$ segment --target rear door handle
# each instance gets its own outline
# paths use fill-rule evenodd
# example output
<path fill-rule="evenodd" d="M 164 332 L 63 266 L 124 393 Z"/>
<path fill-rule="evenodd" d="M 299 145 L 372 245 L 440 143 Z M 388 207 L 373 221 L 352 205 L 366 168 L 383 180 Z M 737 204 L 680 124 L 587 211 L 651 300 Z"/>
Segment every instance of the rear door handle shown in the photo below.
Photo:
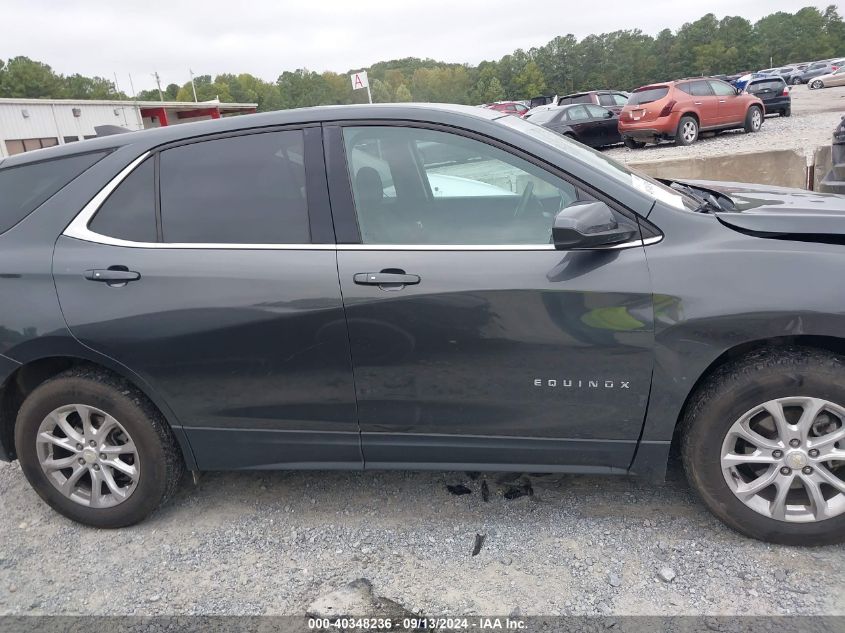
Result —
<path fill-rule="evenodd" d="M 411 285 L 420 283 L 420 276 L 412 274 L 398 273 L 372 272 L 358 273 L 354 275 L 354 283 L 361 285 Z"/>
<path fill-rule="evenodd" d="M 114 268 L 116 269 L 93 269 L 85 271 L 84 277 L 89 280 L 110 283 L 125 283 L 137 280 L 142 276 L 138 272 Z"/>

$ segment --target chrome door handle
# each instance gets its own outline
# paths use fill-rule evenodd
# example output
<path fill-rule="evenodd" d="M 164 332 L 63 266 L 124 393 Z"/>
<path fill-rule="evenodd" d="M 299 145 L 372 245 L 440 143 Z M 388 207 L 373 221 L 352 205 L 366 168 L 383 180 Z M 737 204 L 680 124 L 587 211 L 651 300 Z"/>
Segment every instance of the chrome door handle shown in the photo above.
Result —
<path fill-rule="evenodd" d="M 701 102 L 694 102 L 694 105 L 700 105 L 703 103 Z"/>

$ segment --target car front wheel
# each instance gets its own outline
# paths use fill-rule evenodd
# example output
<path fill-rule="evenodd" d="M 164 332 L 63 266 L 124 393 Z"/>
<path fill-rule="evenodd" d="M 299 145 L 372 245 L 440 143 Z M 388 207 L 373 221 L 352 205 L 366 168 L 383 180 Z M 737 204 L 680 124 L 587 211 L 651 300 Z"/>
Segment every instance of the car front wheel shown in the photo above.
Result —
<path fill-rule="evenodd" d="M 798 346 L 758 352 L 717 370 L 693 396 L 685 414 L 682 430 L 682 456 L 688 479 L 710 510 L 732 528 L 754 538 L 788 545 L 823 545 L 845 541 L 845 381 L 845 358 Z"/>
<path fill-rule="evenodd" d="M 812 89 L 820 89 L 824 87 L 822 81 L 818 80 L 813 80 L 808 86 Z"/>
<path fill-rule="evenodd" d="M 174 493 L 183 471 L 183 462 L 169 426 L 155 407 L 128 383 L 110 374 L 93 369 L 73 369 L 45 382 L 34 390 L 21 405 L 15 428 L 15 445 L 23 472 L 39 496 L 58 512 L 75 521 L 96 527 L 113 528 L 127 526 L 142 520 Z"/>
<path fill-rule="evenodd" d="M 699 131 L 698 123 L 693 117 L 685 116 L 681 118 L 679 123 L 675 138 L 676 145 L 683 146 L 691 145 L 698 139 Z"/>

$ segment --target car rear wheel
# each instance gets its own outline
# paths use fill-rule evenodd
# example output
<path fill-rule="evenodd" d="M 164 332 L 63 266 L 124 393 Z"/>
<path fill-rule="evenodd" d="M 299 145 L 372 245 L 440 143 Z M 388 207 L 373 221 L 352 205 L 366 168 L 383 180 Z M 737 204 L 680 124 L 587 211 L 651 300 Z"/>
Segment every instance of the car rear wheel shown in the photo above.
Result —
<path fill-rule="evenodd" d="M 698 123 L 693 117 L 685 116 L 681 118 L 679 123 L 675 138 L 676 145 L 683 146 L 691 145 L 693 143 L 698 139 L 699 129 Z"/>
<path fill-rule="evenodd" d="M 799 77 L 796 77 L 792 79 L 791 84 L 794 85 L 799 85 L 803 83 Z"/>
<path fill-rule="evenodd" d="M 763 122 L 763 111 L 757 106 L 751 106 L 748 110 L 745 118 L 744 129 L 746 133 L 754 133 L 759 131 Z"/>
<path fill-rule="evenodd" d="M 791 115 L 791 109 L 792 108 L 788 107 L 780 111 L 780 116 L 785 117 L 790 117 Z"/>
<path fill-rule="evenodd" d="M 128 383 L 107 373 L 92 369 L 74 369 L 44 383 L 30 394 L 21 406 L 15 428 L 15 444 L 23 472 L 39 496 L 58 512 L 71 519 L 90 526 L 105 528 L 123 527 L 141 521 L 174 493 L 183 471 L 183 462 L 169 426 L 155 407 Z"/>
<path fill-rule="evenodd" d="M 688 405 L 682 428 L 682 456 L 688 479 L 710 510 L 725 523 L 745 535 L 770 542 L 794 545 L 823 545 L 845 541 L 845 381 L 845 358 L 797 346 L 758 352 L 718 370 L 698 390 Z"/>
<path fill-rule="evenodd" d="M 819 80 L 813 80 L 808 86 L 812 89 L 820 89 L 824 87 L 823 82 Z"/>

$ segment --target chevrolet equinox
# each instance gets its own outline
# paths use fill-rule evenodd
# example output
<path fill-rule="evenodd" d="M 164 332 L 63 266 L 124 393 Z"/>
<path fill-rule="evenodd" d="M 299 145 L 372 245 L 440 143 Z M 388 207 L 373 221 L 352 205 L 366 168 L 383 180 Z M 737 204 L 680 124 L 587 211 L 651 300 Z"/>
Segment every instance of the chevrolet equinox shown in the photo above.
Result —
<path fill-rule="evenodd" d="M 652 180 L 545 128 L 493 110 L 455 106 L 367 105 L 274 112 L 109 136 L 6 158 L 0 167 L 0 457 L 17 460 L 35 491 L 59 513 L 88 525 L 115 528 L 141 520 L 172 495 L 184 470 L 307 469 L 426 469 L 628 474 L 662 480 L 672 446 L 678 446 L 690 483 L 710 510 L 736 531 L 772 542 L 812 545 L 842 541 L 845 530 L 845 300 L 840 290 L 845 262 L 845 197 L 756 185 Z"/>

